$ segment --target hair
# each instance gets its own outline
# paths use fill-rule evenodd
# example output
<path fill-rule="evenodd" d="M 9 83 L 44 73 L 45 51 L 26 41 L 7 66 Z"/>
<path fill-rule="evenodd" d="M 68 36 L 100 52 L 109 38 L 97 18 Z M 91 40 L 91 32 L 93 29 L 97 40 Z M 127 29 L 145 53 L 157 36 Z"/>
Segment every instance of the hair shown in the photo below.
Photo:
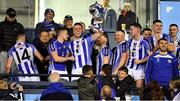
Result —
<path fill-rule="evenodd" d="M 172 87 L 172 88 L 176 88 L 176 89 L 180 90 L 180 77 L 175 78 L 171 79 L 170 83 Z"/>
<path fill-rule="evenodd" d="M 158 23 L 159 23 L 163 24 L 161 20 L 155 20 L 154 19 L 153 24 Z"/>
<path fill-rule="evenodd" d="M 170 24 L 170 26 L 168 27 L 170 27 L 174 26 L 178 28 L 178 25 L 176 24 Z"/>
<path fill-rule="evenodd" d="M 142 91 L 140 97 L 141 95 L 141 100 L 164 100 L 164 97 L 162 89 L 160 87 L 156 81 L 151 81 L 150 84 L 147 85 Z"/>
<path fill-rule="evenodd" d="M 133 26 L 140 29 L 141 31 L 142 28 L 140 24 L 138 23 L 134 23 L 129 26 Z"/>
<path fill-rule="evenodd" d="M 58 35 L 62 32 L 68 29 L 64 28 L 66 27 L 61 27 L 56 29 L 56 34 Z"/>
<path fill-rule="evenodd" d="M 6 81 L 2 80 L 0 80 L 0 89 L 8 89 L 8 85 Z"/>
<path fill-rule="evenodd" d="M 123 71 L 127 73 L 128 75 L 128 68 L 124 66 L 118 69 L 120 70 L 117 71 Z"/>
<path fill-rule="evenodd" d="M 92 67 L 89 65 L 84 65 L 82 69 L 82 70 L 83 75 L 88 75 L 89 71 L 92 71 Z"/>
<path fill-rule="evenodd" d="M 50 80 L 48 81 L 52 83 L 61 81 L 60 76 L 61 75 L 56 72 L 54 72 L 50 74 L 48 78 Z"/>
<path fill-rule="evenodd" d="M 24 30 L 18 30 L 17 32 L 16 30 L 17 37 L 16 35 L 16 40 L 18 40 L 21 36 L 25 36 L 25 34 Z"/>
<path fill-rule="evenodd" d="M 163 38 L 162 38 L 158 40 L 158 44 L 159 44 L 161 40 L 168 41 L 167 39 Z"/>
<path fill-rule="evenodd" d="M 104 98 L 108 97 L 112 97 L 112 88 L 110 86 L 106 85 L 104 85 L 101 90 L 101 97 Z"/>
<path fill-rule="evenodd" d="M 83 28 L 82 24 L 79 22 L 78 22 L 74 24 L 74 26 L 78 25 L 82 27 Z"/>
<path fill-rule="evenodd" d="M 111 76 L 112 72 L 112 66 L 109 64 L 105 64 L 103 65 L 101 70 L 108 76 Z"/>
<path fill-rule="evenodd" d="M 107 33 L 106 32 L 102 32 L 104 33 L 102 34 L 97 38 L 101 38 L 99 37 L 104 36 L 107 40 L 106 46 L 107 45 L 109 48 L 109 38 Z"/>
<path fill-rule="evenodd" d="M 149 28 L 144 28 L 142 32 L 148 31 L 152 31 L 151 32 L 153 31 Z"/>

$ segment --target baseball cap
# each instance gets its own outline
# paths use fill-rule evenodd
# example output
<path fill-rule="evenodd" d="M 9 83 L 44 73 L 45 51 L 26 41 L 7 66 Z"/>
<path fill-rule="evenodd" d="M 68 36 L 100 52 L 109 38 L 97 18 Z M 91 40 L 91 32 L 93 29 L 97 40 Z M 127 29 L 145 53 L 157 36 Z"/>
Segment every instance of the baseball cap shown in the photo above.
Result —
<path fill-rule="evenodd" d="M 9 8 L 6 10 L 6 14 L 10 17 L 12 18 L 16 16 L 16 12 L 13 8 Z"/>
<path fill-rule="evenodd" d="M 69 20 L 73 20 L 73 19 L 71 15 L 66 15 L 64 18 L 64 19 Z"/>
<path fill-rule="evenodd" d="M 53 15 L 55 15 L 54 10 L 49 8 L 47 8 L 44 13 L 44 17 L 45 16 L 50 12 L 53 12 Z"/>

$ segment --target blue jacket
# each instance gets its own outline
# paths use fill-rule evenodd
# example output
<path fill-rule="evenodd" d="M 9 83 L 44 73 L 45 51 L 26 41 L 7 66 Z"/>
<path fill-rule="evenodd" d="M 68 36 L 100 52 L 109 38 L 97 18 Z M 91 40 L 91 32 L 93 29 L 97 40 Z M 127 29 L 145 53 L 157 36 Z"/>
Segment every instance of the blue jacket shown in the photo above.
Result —
<path fill-rule="evenodd" d="M 62 83 L 58 82 L 56 83 L 51 83 L 48 88 L 49 89 L 44 90 L 41 95 L 42 96 L 46 95 L 50 93 L 60 92 L 69 93 L 70 95 L 70 91 L 67 89 L 65 89 L 64 85 Z"/>
<path fill-rule="evenodd" d="M 158 53 L 156 53 L 149 58 L 145 74 L 146 83 L 149 84 L 151 80 L 152 81 L 156 81 L 158 82 L 160 86 L 169 86 L 169 83 L 172 78 L 177 77 L 179 76 L 178 63 L 177 58 L 171 53 L 165 54 L 167 55 L 162 55 L 157 52 Z"/>

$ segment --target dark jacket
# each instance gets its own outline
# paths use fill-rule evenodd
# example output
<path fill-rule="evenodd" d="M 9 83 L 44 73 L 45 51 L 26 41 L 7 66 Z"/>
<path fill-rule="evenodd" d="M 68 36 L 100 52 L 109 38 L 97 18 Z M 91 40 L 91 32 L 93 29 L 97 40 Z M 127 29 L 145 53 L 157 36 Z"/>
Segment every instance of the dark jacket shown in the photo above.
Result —
<path fill-rule="evenodd" d="M 22 94 L 23 95 L 23 92 L 18 92 L 18 96 L 16 97 L 14 93 L 12 92 L 14 91 L 9 90 L 5 90 L 1 89 L 0 92 L 0 100 L 13 100 L 18 101 L 19 100 L 23 100 L 23 96 L 21 96 L 19 95 Z"/>
<path fill-rule="evenodd" d="M 98 91 L 97 82 L 96 83 L 95 79 L 90 78 L 86 77 L 80 77 L 77 82 L 78 86 L 79 101 L 80 100 L 98 100 L 99 99 L 99 95 Z"/>
<path fill-rule="evenodd" d="M 136 84 L 134 79 L 129 75 L 128 76 L 124 78 L 124 79 L 120 81 L 121 80 L 117 79 L 115 84 L 116 94 L 117 97 L 120 97 L 121 100 L 125 100 L 125 93 L 130 93 L 130 90 L 136 87 Z"/>
<path fill-rule="evenodd" d="M 35 61 L 39 74 L 48 74 L 49 61 L 45 61 L 42 63 L 37 57 L 33 58 L 35 59 Z M 47 56 L 49 56 L 48 49 L 48 42 L 47 44 L 43 44 L 40 40 L 39 38 L 38 41 L 35 43 L 34 41 L 33 43 L 36 48 L 45 59 Z M 43 76 L 39 78 L 42 80 L 40 81 L 47 81 L 47 77 Z"/>
<path fill-rule="evenodd" d="M 130 30 L 130 25 L 136 22 L 138 22 L 137 19 L 136 14 L 134 12 L 130 11 L 126 12 L 126 14 L 124 17 L 121 13 L 121 16 L 120 14 L 117 22 L 117 28 L 118 32 L 120 30 L 122 30 L 122 26 L 120 25 L 125 24 L 126 24 L 126 30 Z"/>
<path fill-rule="evenodd" d="M 69 90 L 64 88 L 64 85 L 62 83 L 58 82 L 56 83 L 51 83 L 48 89 L 44 90 L 41 95 L 40 100 L 73 100 L 72 96 Z"/>
<path fill-rule="evenodd" d="M 9 51 L 9 50 L 16 42 L 16 38 L 18 33 L 16 32 L 19 31 L 24 31 L 24 27 L 19 23 L 15 20 L 16 21 L 10 22 L 8 21 L 6 17 L 5 20 L 5 21 L 0 22 L 0 47 L 1 45 L 0 51 Z"/>

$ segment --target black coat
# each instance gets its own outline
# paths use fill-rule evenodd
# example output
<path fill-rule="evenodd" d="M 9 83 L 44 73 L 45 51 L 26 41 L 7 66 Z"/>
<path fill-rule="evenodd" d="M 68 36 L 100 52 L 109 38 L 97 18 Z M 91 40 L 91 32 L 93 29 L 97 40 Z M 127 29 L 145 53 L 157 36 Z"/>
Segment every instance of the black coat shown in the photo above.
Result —
<path fill-rule="evenodd" d="M 117 79 L 115 84 L 116 94 L 117 97 L 120 97 L 121 100 L 125 100 L 125 93 L 130 93 L 130 90 L 136 87 L 136 84 L 134 79 L 129 75 L 128 76 L 124 78 L 124 79 L 120 81 L 121 80 Z"/>
<path fill-rule="evenodd" d="M 23 96 L 21 96 L 20 97 L 20 93 L 23 95 L 23 92 L 19 92 L 18 91 L 18 96 L 16 97 L 14 93 L 12 92 L 14 91 L 8 90 L 0 89 L 0 100 L 12 100 L 17 101 L 21 99 L 22 100 L 23 100 Z"/>
<path fill-rule="evenodd" d="M 21 31 L 21 32 L 23 31 L 24 33 L 24 26 L 23 28 L 22 24 L 18 23 L 16 20 L 12 22 L 9 22 L 6 17 L 5 21 L 0 22 L 0 47 L 1 45 L 0 51 L 4 51 L 8 52 L 11 47 L 16 43 L 16 38 L 18 34 L 17 32 Z"/>

